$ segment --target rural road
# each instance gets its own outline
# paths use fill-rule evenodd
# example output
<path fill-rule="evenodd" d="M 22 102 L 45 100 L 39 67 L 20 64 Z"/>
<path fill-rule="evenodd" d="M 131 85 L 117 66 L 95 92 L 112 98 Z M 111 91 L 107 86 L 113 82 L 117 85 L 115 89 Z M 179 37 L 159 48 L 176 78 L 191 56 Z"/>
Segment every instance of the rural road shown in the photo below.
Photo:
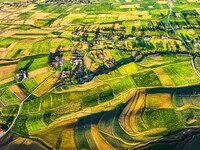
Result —
<path fill-rule="evenodd" d="M 56 73 L 55 71 L 54 73 L 47 78 L 34 89 L 20 104 L 19 107 L 17 114 L 9 128 L 7 129 L 8 130 L 0 134 L 0 138 L 1 138 L 10 131 L 13 126 L 15 123 L 19 115 L 23 104 L 36 90 L 46 81 Z"/>
<path fill-rule="evenodd" d="M 195 62 L 194 62 L 197 55 L 198 54 L 195 54 L 192 59 L 192 66 L 196 74 L 200 77 L 200 72 L 196 69 L 195 64 Z"/>
<path fill-rule="evenodd" d="M 170 17 L 171 17 L 173 11 L 172 7 L 174 6 L 173 3 L 173 1 L 172 0 L 168 0 L 168 6 L 170 10 L 169 14 L 168 15 L 168 21 L 171 28 L 175 34 L 177 34 L 175 30 L 170 21 Z M 182 38 L 178 35 L 179 40 L 181 40 L 187 49 L 190 50 L 191 49 L 183 39 L 184 38 Z"/>

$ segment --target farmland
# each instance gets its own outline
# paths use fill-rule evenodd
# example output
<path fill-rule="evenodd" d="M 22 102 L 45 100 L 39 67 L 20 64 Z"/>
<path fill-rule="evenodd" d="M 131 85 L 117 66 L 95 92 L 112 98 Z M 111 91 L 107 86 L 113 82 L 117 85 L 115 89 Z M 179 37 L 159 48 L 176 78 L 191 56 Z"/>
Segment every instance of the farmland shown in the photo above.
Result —
<path fill-rule="evenodd" d="M 0 149 L 58 149 L 62 150 L 69 149 L 103 150 L 122 149 L 175 149 L 180 147 L 189 148 L 192 135 L 198 136 L 198 129 L 200 125 L 200 87 L 200 56 L 199 24 L 200 18 L 200 1 L 189 0 L 163 1 L 149 0 L 145 1 L 133 0 L 91 0 L 63 1 L 59 0 L 53 1 L 49 0 L 41 1 L 8 1 L 0 0 Z"/>

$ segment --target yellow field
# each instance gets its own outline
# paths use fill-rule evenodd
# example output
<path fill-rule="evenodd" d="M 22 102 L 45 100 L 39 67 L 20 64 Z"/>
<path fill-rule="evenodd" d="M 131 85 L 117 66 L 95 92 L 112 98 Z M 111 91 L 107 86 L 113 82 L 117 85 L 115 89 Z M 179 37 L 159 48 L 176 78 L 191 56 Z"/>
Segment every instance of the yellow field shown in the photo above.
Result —
<path fill-rule="evenodd" d="M 43 74 L 47 72 L 48 72 L 48 67 L 43 67 L 45 68 L 42 68 L 32 71 L 28 73 L 29 78 L 31 78 L 37 76 L 41 74 Z"/>
<path fill-rule="evenodd" d="M 34 13 L 30 18 L 35 20 L 38 19 L 46 19 L 47 17 L 48 16 L 52 14 L 48 13 L 42 13 L 38 11 L 39 12 Z"/>
<path fill-rule="evenodd" d="M 39 97 L 45 93 L 49 91 L 47 90 L 50 90 L 56 82 L 58 77 L 55 75 L 51 77 L 44 82 L 43 85 L 40 86 L 33 94 Z"/>
<path fill-rule="evenodd" d="M 34 78 L 37 83 L 39 84 L 48 77 L 51 73 L 52 72 L 48 72 L 37 76 Z"/>
<path fill-rule="evenodd" d="M 30 139 L 28 139 L 21 137 L 19 137 L 17 138 L 5 145 L 1 147 L 1 150 L 13 150 L 17 149 L 24 150 L 29 149 L 46 150 L 48 149 L 41 144 Z"/>
<path fill-rule="evenodd" d="M 10 91 L 11 91 L 21 100 L 25 99 L 26 97 L 25 93 L 16 85 L 11 85 L 13 86 L 9 86 Z"/>
<path fill-rule="evenodd" d="M 137 133 L 138 131 L 136 124 L 136 116 L 138 111 L 142 106 L 144 102 L 145 98 L 145 94 L 147 94 L 145 92 L 141 92 L 138 98 L 134 108 L 131 113 L 129 119 L 130 117 L 130 126 L 133 132 Z"/>
<path fill-rule="evenodd" d="M 14 77 L 11 77 L 0 81 L 0 85 L 10 82 L 14 80 Z"/>
<path fill-rule="evenodd" d="M 173 108 L 173 106 L 171 100 L 171 95 L 167 93 L 162 93 L 158 94 L 148 94 L 146 100 L 146 107 L 149 108 Z"/>
<path fill-rule="evenodd" d="M 166 74 L 164 70 L 162 69 L 164 68 L 157 68 L 155 69 L 154 70 L 155 74 L 156 73 L 160 80 L 163 86 L 173 86 L 174 84 L 173 80 L 170 78 L 168 74 Z"/>
<path fill-rule="evenodd" d="M 62 141 L 60 145 L 60 148 L 59 149 L 63 150 L 65 149 L 76 150 L 76 147 L 74 137 L 74 127 L 72 124 L 72 127 L 65 127 L 62 132 Z"/>
<path fill-rule="evenodd" d="M 121 5 L 120 8 L 139 8 L 140 6 L 140 4 L 134 4 L 130 5 Z"/>
<path fill-rule="evenodd" d="M 92 136 L 93 137 L 95 142 L 100 150 L 113 150 L 113 149 L 106 141 L 105 142 L 103 138 L 99 133 L 97 127 L 97 125 L 96 124 L 92 124 L 91 126 L 91 130 Z"/>
<path fill-rule="evenodd" d="M 17 65 L 15 64 L 13 65 L 9 65 L 0 67 L 0 71 L 1 69 L 0 74 L 0 78 L 3 78 L 7 76 L 11 75 L 16 71 L 17 67 Z"/>

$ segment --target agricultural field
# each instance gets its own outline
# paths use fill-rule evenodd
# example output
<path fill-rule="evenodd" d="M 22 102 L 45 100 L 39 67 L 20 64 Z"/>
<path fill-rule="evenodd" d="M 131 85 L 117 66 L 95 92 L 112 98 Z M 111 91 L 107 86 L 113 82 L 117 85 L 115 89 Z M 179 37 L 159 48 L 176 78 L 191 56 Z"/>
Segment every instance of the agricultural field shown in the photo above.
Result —
<path fill-rule="evenodd" d="M 189 148 L 200 149 L 195 139 L 199 137 L 200 117 L 200 47 L 200 0 L 194 0 L 148 0 L 144 1 L 138 0 L 78 0 L 74 1 L 28 0 L 26 2 L 21 0 L 11 1 L 0 0 L 0 149 L 35 149 L 84 150 L 142 149 L 146 150 L 169 149 L 190 149 Z"/>

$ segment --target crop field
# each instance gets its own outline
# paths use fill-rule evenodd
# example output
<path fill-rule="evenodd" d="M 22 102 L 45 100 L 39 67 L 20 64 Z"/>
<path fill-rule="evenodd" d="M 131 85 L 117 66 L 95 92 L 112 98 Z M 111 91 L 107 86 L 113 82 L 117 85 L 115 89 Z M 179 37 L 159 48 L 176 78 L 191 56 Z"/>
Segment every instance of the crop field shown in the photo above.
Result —
<path fill-rule="evenodd" d="M 161 86 L 160 80 L 159 79 L 157 75 L 151 70 L 152 71 L 147 71 L 143 73 L 139 73 L 132 75 L 133 80 L 135 81 L 137 86 L 140 87 L 157 86 Z"/>
<path fill-rule="evenodd" d="M 190 62 L 184 62 L 182 63 L 172 64 L 163 68 L 166 73 L 169 74 L 169 75 L 172 79 L 176 85 L 185 84 L 191 84 L 197 82 L 199 82 L 199 77 L 195 74 L 191 65 Z"/>

